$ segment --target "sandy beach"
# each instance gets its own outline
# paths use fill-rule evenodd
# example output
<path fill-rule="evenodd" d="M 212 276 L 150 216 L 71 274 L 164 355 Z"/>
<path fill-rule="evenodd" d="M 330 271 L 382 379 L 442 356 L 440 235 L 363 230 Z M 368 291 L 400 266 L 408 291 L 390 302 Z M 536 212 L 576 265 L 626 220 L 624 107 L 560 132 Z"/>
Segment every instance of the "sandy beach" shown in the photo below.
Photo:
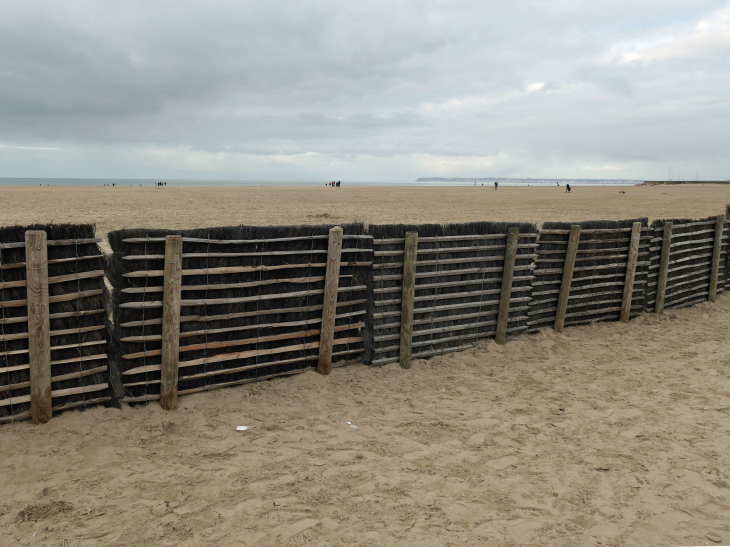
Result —
<path fill-rule="evenodd" d="M 326 378 L 310 371 L 296 376 L 181 397 L 176 411 L 163 412 L 157 404 L 69 411 L 38 427 L 25 422 L 0 426 L 0 545 L 125 546 L 406 546 L 488 545 L 603 546 L 730 544 L 730 341 L 730 297 L 723 293 L 717 301 L 659 315 L 644 314 L 628 324 L 606 323 L 569 328 L 561 335 L 550 329 L 497 346 L 492 340 L 468 351 L 415 361 L 411 370 L 358 366 L 336 369 Z M 1 224 L 94 222 L 101 234 L 122 227 L 185 228 L 237 224 L 428 222 L 619 219 L 643 216 L 699 218 L 721 213 L 730 199 L 730 186 L 579 188 L 567 196 L 562 188 L 344 188 L 2 187 Z"/>
<path fill-rule="evenodd" d="M 95 223 L 99 234 L 122 228 L 194 228 L 245 224 L 264 225 L 339 223 L 358 221 L 369 223 L 438 223 L 480 221 L 526 221 L 539 223 L 549 221 L 613 220 L 647 216 L 651 218 L 697 218 L 720 214 L 730 200 L 730 185 L 650 186 L 618 187 L 576 187 L 570 195 L 561 187 L 500 187 L 496 193 L 492 187 L 351 187 L 331 188 L 323 187 L 128 187 L 58 186 L 48 187 L 0 186 L 0 225 L 43 223 Z"/>
<path fill-rule="evenodd" d="M 39 427 L 21 422 L 0 427 L 0 545 L 114 545 L 331 546 L 353 544 L 367 546 L 525 545 L 570 546 L 703 545 L 730 544 L 730 398 L 729 350 L 730 300 L 723 295 L 718 302 L 656 316 L 648 313 L 629 324 L 606 323 L 568 329 L 560 336 L 550 329 L 497 347 L 492 341 L 475 350 L 415 362 L 409 372 L 396 366 L 336 368 L 328 378 L 312 373 L 183 397 L 176 411 L 164 412 L 156 405 L 68 412 Z M 241 425 L 253 426 L 249 431 L 235 431 Z"/>

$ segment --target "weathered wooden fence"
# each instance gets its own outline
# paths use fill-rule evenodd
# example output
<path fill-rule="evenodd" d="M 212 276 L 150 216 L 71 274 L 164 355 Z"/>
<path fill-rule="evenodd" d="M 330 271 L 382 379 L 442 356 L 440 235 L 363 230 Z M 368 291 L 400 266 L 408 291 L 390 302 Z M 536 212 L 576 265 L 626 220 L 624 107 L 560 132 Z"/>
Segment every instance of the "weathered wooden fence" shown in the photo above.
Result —
<path fill-rule="evenodd" d="M 94 227 L 89 225 L 44 225 L 40 226 L 1 228 L 0 236 L 0 423 L 31 418 L 36 423 L 44 423 L 51 419 L 52 412 L 105 402 L 111 399 L 107 358 L 107 296 L 104 285 L 104 257 L 97 245 L 101 240 L 94 237 Z"/>
<path fill-rule="evenodd" d="M 651 243 L 651 261 L 647 297 L 645 306 L 646 310 L 661 313 L 666 309 L 686 307 L 709 299 L 714 301 L 716 294 L 724 290 L 726 283 L 726 273 L 728 226 L 725 214 L 699 221 L 687 220 L 662 220 L 654 222 Z"/>
<path fill-rule="evenodd" d="M 406 226 L 370 226 L 374 236 L 373 295 L 374 365 L 400 361 L 403 366 L 409 366 L 411 358 L 422 358 L 473 347 L 480 340 L 521 332 L 527 328 L 527 315 L 537 234 L 535 226 L 526 224 L 512 226 L 513 240 L 509 239 L 510 225 L 501 223 L 471 223 L 467 224 Z M 501 306 L 503 280 L 509 281 L 504 286 L 506 299 Z M 500 309 L 503 315 L 500 325 Z"/>
<path fill-rule="evenodd" d="M 365 234 L 363 225 L 350 225 L 335 229 L 319 226 L 275 228 L 255 227 L 225 228 L 176 232 L 127 230 L 110 233 L 110 242 L 115 253 L 113 281 L 116 308 L 115 322 L 119 343 L 119 364 L 124 381 L 121 401 L 134 402 L 162 398 L 164 407 L 174 407 L 176 395 L 246 383 L 318 367 L 320 371 L 362 360 L 367 294 L 372 256 L 372 236 Z"/>
<path fill-rule="evenodd" d="M 643 309 L 645 287 L 649 270 L 649 243 L 651 235 L 645 218 L 631 221 L 609 222 L 585 222 L 572 225 L 563 223 L 545 223 L 541 229 L 534 276 L 529 326 L 529 332 L 535 332 L 549 326 L 560 332 L 564 327 L 595 321 L 615 321 L 620 319 L 623 311 L 626 320 L 640 313 Z"/>
<path fill-rule="evenodd" d="M 105 261 L 92 226 L 40 226 L 0 229 L 0 423 L 31 418 L 38 424 L 48 420 L 54 411 L 111 401 L 135 403 L 158 399 L 163 408 L 174 409 L 181 395 L 313 370 L 326 374 L 334 367 L 357 363 L 379 365 L 395 362 L 408 369 L 412 360 L 470 348 L 490 337 L 502 345 L 509 335 L 600 321 L 627 321 L 643 311 L 658 312 L 714 299 L 725 288 L 728 271 L 728 225 L 725 215 L 701 220 L 656 221 L 648 227 L 646 218 L 616 222 L 545 223 L 539 231 L 531 224 L 487 223 L 423 225 L 236 227 L 189 230 L 122 230 L 108 234 L 113 253 Z M 104 274 L 113 290 L 110 327 Z"/>

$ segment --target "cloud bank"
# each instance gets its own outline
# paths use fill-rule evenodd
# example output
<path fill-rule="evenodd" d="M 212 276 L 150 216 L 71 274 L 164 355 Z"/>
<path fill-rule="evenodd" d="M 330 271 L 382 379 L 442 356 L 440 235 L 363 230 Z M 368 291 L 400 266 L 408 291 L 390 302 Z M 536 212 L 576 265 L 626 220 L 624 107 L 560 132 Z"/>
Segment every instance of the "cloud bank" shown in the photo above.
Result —
<path fill-rule="evenodd" d="M 108 2 L 5 0 L 0 19 L 0 176 L 279 179 L 412 180 L 420 176 L 586 177 L 665 179 L 671 166 L 673 178 L 730 179 L 730 2 L 699 0 L 579 2 L 573 0 L 494 2 L 475 1 L 295 2 L 126 0 Z"/>

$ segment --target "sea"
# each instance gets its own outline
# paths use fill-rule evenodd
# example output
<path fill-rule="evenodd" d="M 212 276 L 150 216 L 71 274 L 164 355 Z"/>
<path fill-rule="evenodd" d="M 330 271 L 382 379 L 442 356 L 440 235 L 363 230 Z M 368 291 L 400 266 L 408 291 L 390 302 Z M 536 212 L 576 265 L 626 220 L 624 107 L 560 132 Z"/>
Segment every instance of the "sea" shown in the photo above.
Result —
<path fill-rule="evenodd" d="M 153 186 L 159 182 L 165 182 L 167 186 L 189 187 L 196 186 L 309 186 L 325 185 L 331 181 L 319 180 L 239 180 L 217 179 L 124 179 L 102 178 L 0 178 L 0 185 L 55 186 L 112 186 Z M 420 178 L 416 180 L 369 181 L 341 180 L 343 186 L 451 186 L 492 186 L 495 181 L 504 186 L 551 186 L 571 184 L 571 186 L 628 186 L 644 182 L 640 180 L 610 179 L 555 179 L 533 178 L 480 178 L 475 179 L 455 178 Z"/>

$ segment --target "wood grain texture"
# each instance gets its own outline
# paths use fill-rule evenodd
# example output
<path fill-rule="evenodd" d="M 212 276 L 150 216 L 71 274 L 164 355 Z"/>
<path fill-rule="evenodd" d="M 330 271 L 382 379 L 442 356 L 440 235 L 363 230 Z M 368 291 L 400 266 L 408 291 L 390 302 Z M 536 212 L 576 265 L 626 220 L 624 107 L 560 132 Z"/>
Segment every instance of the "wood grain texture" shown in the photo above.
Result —
<path fill-rule="evenodd" d="M 723 229 L 725 224 L 725 215 L 722 214 L 717 217 L 716 223 L 711 273 L 708 300 L 711 302 L 715 302 L 716 298 L 721 254 Z"/>
<path fill-rule="evenodd" d="M 27 295 L 29 349 L 31 418 L 34 424 L 42 424 L 48 422 L 52 416 L 51 363 L 51 356 L 47 251 L 47 236 L 45 231 L 26 231 L 25 236 Z"/>
<path fill-rule="evenodd" d="M 177 402 L 178 367 L 179 353 L 180 309 L 181 296 L 182 266 L 182 248 L 183 240 L 181 236 L 165 236 L 165 261 L 164 276 L 161 360 L 161 383 L 160 402 L 162 409 L 171 410 L 175 409 Z"/>
<path fill-rule="evenodd" d="M 633 226 L 629 248 L 627 265 L 621 311 L 620 322 L 628 322 L 630 318 L 631 306 L 634 287 L 635 275 L 638 258 L 641 232 L 641 222 L 635 222 Z"/>
<path fill-rule="evenodd" d="M 407 232 L 405 239 L 402 286 L 399 359 L 399 363 L 402 368 L 407 369 L 411 369 L 413 324 L 416 267 L 418 248 L 418 232 Z"/>
<path fill-rule="evenodd" d="M 559 333 L 563 332 L 564 323 L 566 315 L 572 281 L 574 270 L 576 256 L 578 248 L 581 229 L 581 225 L 572 225 L 569 232 L 569 236 L 562 274 L 561 286 L 558 300 L 554 325 L 554 330 Z"/>
<path fill-rule="evenodd" d="M 323 306 L 319 349 L 318 372 L 324 375 L 330 374 L 332 367 L 332 351 L 335 328 L 335 321 L 339 283 L 339 277 L 341 258 L 343 232 L 340 226 L 330 229 L 329 235 Z"/>
<path fill-rule="evenodd" d="M 518 245 L 519 227 L 509 227 L 507 237 L 500 295 L 499 310 L 495 335 L 495 342 L 502 345 L 506 343 L 507 328 L 511 297 L 514 268 L 515 259 Z"/>
<path fill-rule="evenodd" d="M 664 226 L 661 255 L 657 283 L 657 289 L 655 313 L 662 314 L 664 310 L 667 280 L 669 268 L 670 255 L 672 236 L 673 222 L 666 222 Z"/>

